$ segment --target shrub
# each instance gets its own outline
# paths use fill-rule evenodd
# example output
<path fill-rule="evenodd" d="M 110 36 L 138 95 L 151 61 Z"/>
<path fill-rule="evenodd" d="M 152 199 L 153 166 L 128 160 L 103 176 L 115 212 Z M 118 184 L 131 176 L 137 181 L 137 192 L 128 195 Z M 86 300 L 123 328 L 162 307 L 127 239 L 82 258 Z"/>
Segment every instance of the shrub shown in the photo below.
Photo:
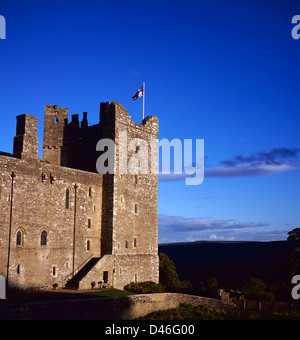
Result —
<path fill-rule="evenodd" d="M 147 282 L 132 282 L 124 286 L 124 290 L 131 292 L 143 294 L 154 293 L 162 293 L 165 291 L 163 286 L 160 284 L 156 284 L 155 282 L 149 281 L 145 281 Z"/>

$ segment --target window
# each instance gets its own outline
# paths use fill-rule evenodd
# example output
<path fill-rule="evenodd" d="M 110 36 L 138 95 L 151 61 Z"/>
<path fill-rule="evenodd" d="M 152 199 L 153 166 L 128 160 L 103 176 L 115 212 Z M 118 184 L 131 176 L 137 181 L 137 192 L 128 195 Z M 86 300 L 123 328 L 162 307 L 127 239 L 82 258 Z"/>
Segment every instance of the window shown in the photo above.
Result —
<path fill-rule="evenodd" d="M 134 211 L 137 215 L 138 211 L 138 204 L 135 204 L 134 209 Z"/>
<path fill-rule="evenodd" d="M 87 240 L 87 249 L 89 252 L 91 248 L 91 244 L 90 240 Z"/>
<path fill-rule="evenodd" d="M 18 263 L 17 268 L 17 273 L 19 276 L 20 272 L 20 265 Z"/>
<path fill-rule="evenodd" d="M 41 236 L 41 246 L 46 246 L 47 244 L 47 233 L 44 229 L 44 231 L 42 231 Z"/>
<path fill-rule="evenodd" d="M 55 276 L 56 276 L 56 268 L 54 265 L 52 268 L 52 275 Z"/>
<path fill-rule="evenodd" d="M 16 241 L 16 245 L 19 246 L 23 246 L 23 240 L 24 242 L 23 237 L 23 233 L 20 229 L 17 233 Z"/>
<path fill-rule="evenodd" d="M 108 283 L 108 271 L 104 271 L 103 274 L 103 281 L 104 283 Z"/>
<path fill-rule="evenodd" d="M 65 205 L 66 209 L 69 209 L 70 207 L 70 191 L 68 188 L 66 191 L 66 200 Z"/>
<path fill-rule="evenodd" d="M 88 219 L 88 227 L 90 230 L 91 226 L 91 219 Z"/>
<path fill-rule="evenodd" d="M 128 241 L 125 241 L 125 248 L 128 248 Z"/>
<path fill-rule="evenodd" d="M 89 190 L 89 194 L 88 192 L 89 197 L 92 197 L 92 188 L 90 186 Z"/>
<path fill-rule="evenodd" d="M 54 123 L 58 123 L 58 113 L 60 112 L 56 111 L 55 110 Z"/>
<path fill-rule="evenodd" d="M 137 239 L 135 237 L 133 241 L 133 246 L 136 247 L 137 245 Z"/>
<path fill-rule="evenodd" d="M 139 184 L 138 183 L 138 177 L 139 176 L 135 175 L 135 185 Z"/>
<path fill-rule="evenodd" d="M 137 272 L 136 274 L 135 272 L 135 282 L 138 282 Z"/>

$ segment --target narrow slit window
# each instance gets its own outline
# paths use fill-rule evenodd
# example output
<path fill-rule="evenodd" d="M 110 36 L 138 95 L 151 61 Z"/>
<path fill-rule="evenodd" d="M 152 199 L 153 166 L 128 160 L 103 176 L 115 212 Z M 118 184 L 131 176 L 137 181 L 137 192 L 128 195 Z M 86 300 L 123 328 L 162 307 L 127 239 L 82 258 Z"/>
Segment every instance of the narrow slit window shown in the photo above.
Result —
<path fill-rule="evenodd" d="M 68 188 L 66 191 L 66 198 L 65 205 L 66 209 L 69 209 L 70 207 L 70 191 Z"/>
<path fill-rule="evenodd" d="M 104 283 L 108 283 L 108 271 L 104 271 L 103 274 L 103 281 Z"/>
<path fill-rule="evenodd" d="M 47 233 L 44 229 L 44 231 L 42 231 L 41 236 L 41 246 L 46 246 L 47 244 Z"/>
<path fill-rule="evenodd" d="M 23 246 L 23 235 L 22 231 L 19 230 L 17 233 L 16 241 L 16 245 L 19 246 Z"/>

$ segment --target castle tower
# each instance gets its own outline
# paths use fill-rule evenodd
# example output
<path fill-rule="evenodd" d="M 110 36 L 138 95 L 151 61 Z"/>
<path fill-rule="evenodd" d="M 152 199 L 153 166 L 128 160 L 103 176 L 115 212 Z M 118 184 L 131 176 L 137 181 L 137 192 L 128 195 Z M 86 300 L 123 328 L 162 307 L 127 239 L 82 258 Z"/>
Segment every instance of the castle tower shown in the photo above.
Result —
<path fill-rule="evenodd" d="M 158 282 L 158 220 L 157 216 L 158 182 L 158 175 L 151 173 L 151 151 L 155 154 L 157 150 L 151 150 L 152 141 L 157 141 L 158 135 L 158 117 L 150 116 L 146 117 L 141 124 L 133 122 L 127 111 L 120 103 L 101 103 L 100 110 L 100 122 L 103 127 L 103 138 L 108 138 L 115 141 L 115 149 L 114 174 L 107 174 L 103 176 L 103 191 L 102 220 L 102 254 L 113 254 L 115 264 L 113 282 L 113 287 L 122 287 L 129 281 L 150 281 Z M 129 165 L 131 159 L 139 153 L 146 153 L 146 173 L 133 172 L 121 173 L 120 168 L 120 161 Z M 120 158 L 121 153 L 126 153 L 125 161 Z"/>
<path fill-rule="evenodd" d="M 13 156 L 19 158 L 23 159 L 28 158 L 39 159 L 38 152 L 37 124 L 37 117 L 25 114 L 17 116 L 17 122 L 16 135 L 14 139 Z"/>
<path fill-rule="evenodd" d="M 63 145 L 63 141 L 64 127 L 68 122 L 68 108 L 60 108 L 55 105 L 46 105 L 44 115 L 44 130 L 43 153 L 43 159 L 47 161 L 52 164 L 61 165 L 61 149 Z"/>

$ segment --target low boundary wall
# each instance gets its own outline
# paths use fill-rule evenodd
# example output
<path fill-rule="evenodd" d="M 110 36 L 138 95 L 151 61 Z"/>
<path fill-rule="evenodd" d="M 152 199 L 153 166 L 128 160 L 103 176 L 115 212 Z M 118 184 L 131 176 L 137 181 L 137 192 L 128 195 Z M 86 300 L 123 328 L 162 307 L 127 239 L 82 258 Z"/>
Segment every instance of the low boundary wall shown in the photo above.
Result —
<path fill-rule="evenodd" d="M 45 302 L 31 303 L 16 305 L 0 305 L 0 319 L 5 320 L 9 319 L 38 320 L 130 320 L 141 317 L 155 311 L 176 308 L 182 303 L 189 304 L 195 306 L 205 306 L 209 308 L 221 311 L 230 311 L 236 308 L 233 304 L 214 299 L 190 295 L 173 293 L 161 293 L 157 294 L 147 294 L 107 298 L 93 298 L 81 300 L 69 300 Z"/>

